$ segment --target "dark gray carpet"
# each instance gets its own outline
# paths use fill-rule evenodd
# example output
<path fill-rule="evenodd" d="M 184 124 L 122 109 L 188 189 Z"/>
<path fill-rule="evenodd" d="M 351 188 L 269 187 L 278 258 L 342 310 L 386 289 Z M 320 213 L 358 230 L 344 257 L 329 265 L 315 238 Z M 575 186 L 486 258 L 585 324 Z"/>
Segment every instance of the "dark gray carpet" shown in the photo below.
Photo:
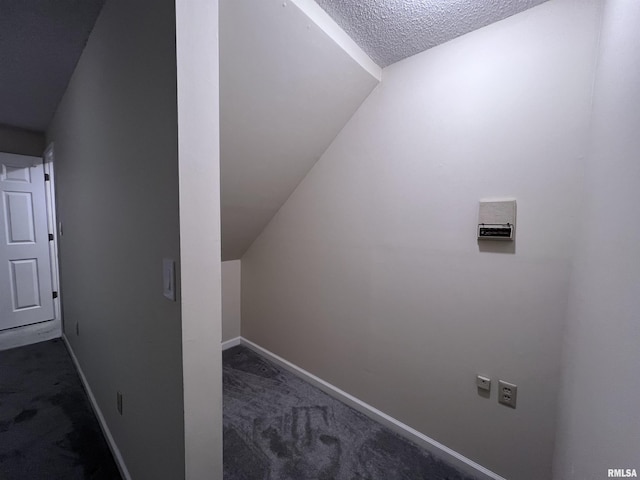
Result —
<path fill-rule="evenodd" d="M 448 464 L 340 402 L 287 371 L 273 364 L 246 347 L 238 346 L 223 352 L 224 424 L 224 480 L 475 480 Z"/>
<path fill-rule="evenodd" d="M 121 480 L 120 475 L 71 359 L 62 341 L 54 340 L 33 345 L 0 352 L 0 480 Z"/>

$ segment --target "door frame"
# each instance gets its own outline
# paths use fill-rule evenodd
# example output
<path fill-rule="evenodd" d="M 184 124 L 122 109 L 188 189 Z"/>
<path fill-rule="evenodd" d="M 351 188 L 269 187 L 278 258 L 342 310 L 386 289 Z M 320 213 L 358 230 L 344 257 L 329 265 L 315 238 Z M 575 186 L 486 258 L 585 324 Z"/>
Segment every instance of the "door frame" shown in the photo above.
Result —
<path fill-rule="evenodd" d="M 0 331 L 0 350 L 4 350 L 58 338 L 62 336 L 62 316 L 58 248 L 58 237 L 61 233 L 57 221 L 55 203 L 55 192 L 54 165 L 55 159 L 53 142 L 46 149 L 42 157 L 45 174 L 49 176 L 49 180 L 45 182 L 45 194 L 48 231 L 53 234 L 54 241 L 49 242 L 49 254 L 51 265 L 52 285 L 53 291 L 58 292 L 58 297 L 54 299 L 54 316 L 52 320 Z"/>
<path fill-rule="evenodd" d="M 54 320 L 58 321 L 61 337 L 63 324 L 61 298 L 62 295 L 60 283 L 58 238 L 62 233 L 62 226 L 58 223 L 56 211 L 55 182 L 54 165 L 55 161 L 54 146 L 53 142 L 47 146 L 43 156 L 44 173 L 49 176 L 49 181 L 45 181 L 45 194 L 47 214 L 47 221 L 49 232 L 53 234 L 53 240 L 50 244 L 50 256 L 52 280 L 52 288 L 54 292 L 58 292 L 58 296 L 54 300 Z"/>

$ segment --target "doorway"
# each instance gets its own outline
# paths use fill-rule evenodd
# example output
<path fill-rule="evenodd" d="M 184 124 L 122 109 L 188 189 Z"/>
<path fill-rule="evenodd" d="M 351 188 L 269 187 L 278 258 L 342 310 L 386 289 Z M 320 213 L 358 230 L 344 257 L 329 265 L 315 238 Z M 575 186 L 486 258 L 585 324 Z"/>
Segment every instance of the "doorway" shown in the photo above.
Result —
<path fill-rule="evenodd" d="M 57 234 L 56 230 L 53 188 L 53 146 L 45 154 L 44 158 L 6 153 L 0 153 L 0 280 L 2 284 L 0 291 L 0 349 L 6 349 L 59 337 L 61 333 L 57 259 Z"/>

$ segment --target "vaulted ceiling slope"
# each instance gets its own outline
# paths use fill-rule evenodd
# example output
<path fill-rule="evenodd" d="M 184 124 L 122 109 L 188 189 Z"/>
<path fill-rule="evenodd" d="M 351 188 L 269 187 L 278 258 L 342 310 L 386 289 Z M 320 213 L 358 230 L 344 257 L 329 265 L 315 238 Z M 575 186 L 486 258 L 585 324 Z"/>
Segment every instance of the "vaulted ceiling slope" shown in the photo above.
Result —
<path fill-rule="evenodd" d="M 336 21 L 379 66 L 384 67 L 452 39 L 508 17 L 542 3 L 548 0 L 356 0 L 316 0 L 319 5 Z"/>
<path fill-rule="evenodd" d="M 380 79 L 380 69 L 397 61 L 542 3 L 547 0 L 220 0 L 220 60 L 222 252 L 223 261 L 240 258 L 297 186 Z"/>
<path fill-rule="evenodd" d="M 312 18 L 298 6 L 299 1 L 267 0 L 221 0 L 220 5 L 220 82 L 222 259 L 227 260 L 240 258 L 333 140 L 352 115 L 377 84 L 379 80 L 328 33 L 329 28 L 322 18 Z M 335 26 L 326 14 L 314 4 L 320 14 Z"/>
<path fill-rule="evenodd" d="M 35 131 L 45 131 L 63 94 L 105 0 L 0 0 L 0 124 Z"/>

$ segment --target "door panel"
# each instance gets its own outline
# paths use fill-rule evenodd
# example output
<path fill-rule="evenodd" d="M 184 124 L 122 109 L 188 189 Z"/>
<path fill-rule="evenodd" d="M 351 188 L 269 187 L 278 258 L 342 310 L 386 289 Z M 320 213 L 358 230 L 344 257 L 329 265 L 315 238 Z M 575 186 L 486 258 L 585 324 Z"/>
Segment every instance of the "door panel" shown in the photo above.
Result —
<path fill-rule="evenodd" d="M 6 210 L 5 214 L 6 224 L 7 241 L 8 245 L 13 245 L 19 243 L 35 243 L 35 231 L 33 209 L 33 202 L 31 193 L 25 192 L 4 192 L 5 199 L 4 203 Z"/>
<path fill-rule="evenodd" d="M 0 210 L 0 227 L 3 231 L 0 235 L 0 277 L 2 284 L 0 291 L 0 330 L 52 320 L 54 316 L 46 207 L 43 163 L 40 158 L 0 153 L 0 187 L 2 203 Z"/>
<path fill-rule="evenodd" d="M 2 172 L 2 180 L 7 180 L 19 182 L 31 183 L 30 169 L 23 167 L 16 167 L 8 165 L 3 165 Z"/>
<path fill-rule="evenodd" d="M 41 307 L 38 277 L 38 270 L 37 259 L 26 259 L 24 260 L 16 260 L 10 261 L 11 269 L 11 287 L 13 299 L 13 309 L 16 311 L 28 308 Z"/>

